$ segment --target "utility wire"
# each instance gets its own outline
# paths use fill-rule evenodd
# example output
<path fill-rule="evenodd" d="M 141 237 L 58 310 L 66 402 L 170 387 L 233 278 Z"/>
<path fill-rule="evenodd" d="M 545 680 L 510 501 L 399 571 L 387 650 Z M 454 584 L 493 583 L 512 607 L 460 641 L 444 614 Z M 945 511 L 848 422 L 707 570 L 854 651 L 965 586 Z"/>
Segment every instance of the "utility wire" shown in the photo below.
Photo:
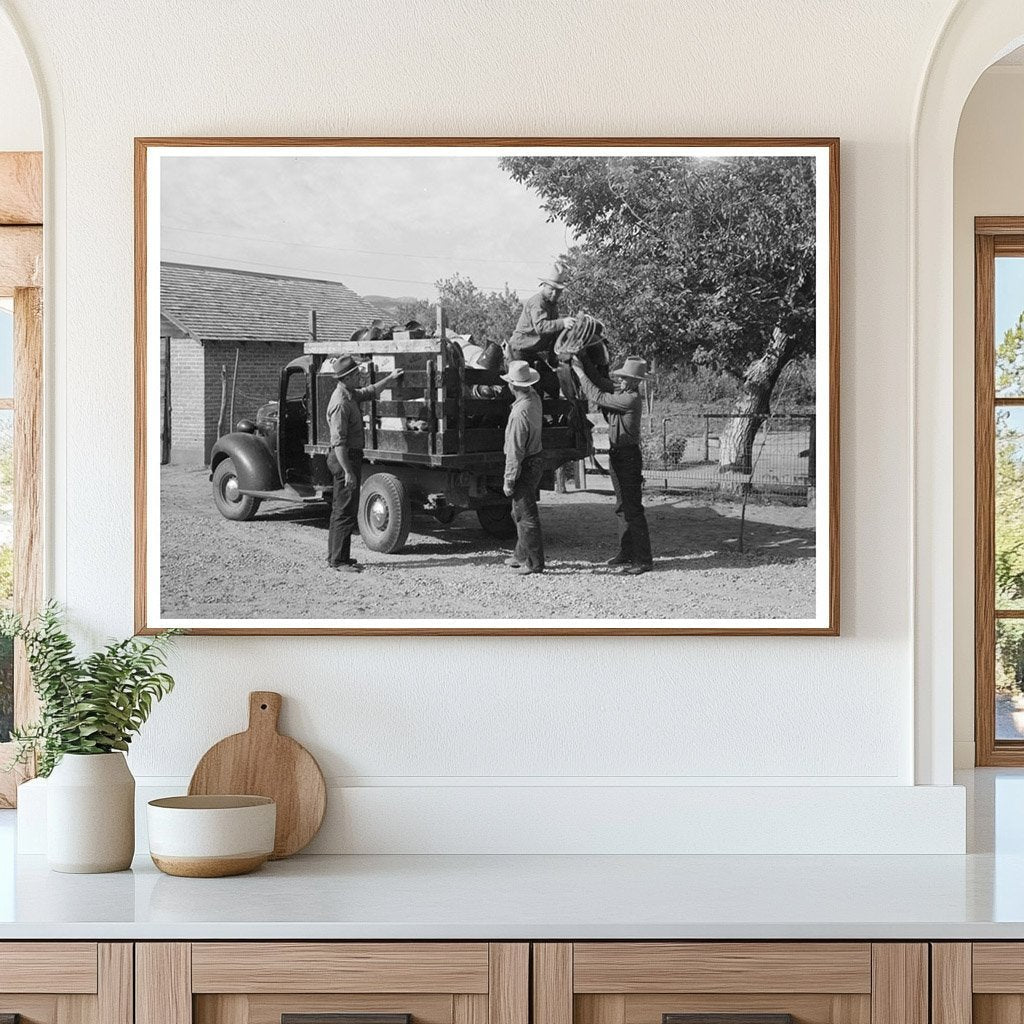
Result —
<path fill-rule="evenodd" d="M 495 258 L 479 258 L 448 255 L 425 255 L 402 252 L 382 251 L 285 240 L 267 237 L 233 234 L 164 224 L 161 229 L 181 231 L 188 233 L 229 239 L 268 243 L 339 252 L 412 258 L 417 259 L 433 259 L 454 260 L 464 262 L 518 265 L 525 264 L 539 266 L 547 265 L 551 260 L 519 260 Z"/>

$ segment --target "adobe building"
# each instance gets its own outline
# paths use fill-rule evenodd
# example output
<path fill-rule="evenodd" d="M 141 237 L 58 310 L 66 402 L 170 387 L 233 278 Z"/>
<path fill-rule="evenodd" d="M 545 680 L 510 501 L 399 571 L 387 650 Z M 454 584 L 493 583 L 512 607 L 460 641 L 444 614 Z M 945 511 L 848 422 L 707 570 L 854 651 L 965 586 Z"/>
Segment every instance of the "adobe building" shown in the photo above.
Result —
<path fill-rule="evenodd" d="M 162 462 L 207 464 L 213 444 L 222 433 L 230 432 L 241 418 L 254 419 L 259 407 L 277 398 L 280 368 L 303 352 L 303 343 L 310 341 L 310 313 L 316 311 L 317 340 L 329 342 L 348 340 L 354 331 L 367 325 L 382 313 L 340 282 L 168 262 L 161 263 L 161 362 Z"/>

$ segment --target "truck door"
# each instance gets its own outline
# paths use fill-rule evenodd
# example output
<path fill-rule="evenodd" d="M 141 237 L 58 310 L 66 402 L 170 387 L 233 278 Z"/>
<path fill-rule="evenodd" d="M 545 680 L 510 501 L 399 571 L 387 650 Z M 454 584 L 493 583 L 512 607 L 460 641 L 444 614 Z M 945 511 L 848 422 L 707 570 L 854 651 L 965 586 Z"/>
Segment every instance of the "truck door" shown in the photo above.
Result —
<path fill-rule="evenodd" d="M 310 379 L 306 368 L 302 366 L 289 366 L 284 371 L 281 387 L 278 435 L 278 460 L 280 477 L 283 484 L 301 488 L 310 485 L 310 460 L 305 451 L 305 445 L 310 442 Z"/>

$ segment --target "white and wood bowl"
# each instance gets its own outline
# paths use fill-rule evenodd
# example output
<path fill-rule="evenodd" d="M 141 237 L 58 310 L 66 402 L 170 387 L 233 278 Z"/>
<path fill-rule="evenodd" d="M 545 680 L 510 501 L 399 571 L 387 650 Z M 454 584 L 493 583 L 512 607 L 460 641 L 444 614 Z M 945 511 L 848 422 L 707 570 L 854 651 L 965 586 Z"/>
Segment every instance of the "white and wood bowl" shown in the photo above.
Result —
<path fill-rule="evenodd" d="M 247 873 L 260 867 L 272 855 L 275 839 L 276 803 L 268 797 L 245 795 L 196 795 L 163 798 L 150 801 L 147 810 L 150 851 L 154 865 L 167 874 L 188 877 L 223 877 Z"/>

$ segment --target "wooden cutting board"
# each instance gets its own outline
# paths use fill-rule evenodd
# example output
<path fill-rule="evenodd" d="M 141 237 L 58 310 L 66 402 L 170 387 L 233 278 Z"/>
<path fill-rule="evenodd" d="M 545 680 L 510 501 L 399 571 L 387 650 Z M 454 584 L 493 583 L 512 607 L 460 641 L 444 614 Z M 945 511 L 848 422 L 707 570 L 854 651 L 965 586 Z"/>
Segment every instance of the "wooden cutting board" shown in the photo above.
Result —
<path fill-rule="evenodd" d="M 258 690 L 249 694 L 249 724 L 247 730 L 227 737 L 216 744 L 201 758 L 193 774 L 188 791 L 189 795 L 235 794 L 258 795 L 273 798 L 277 805 L 275 845 L 271 859 L 279 859 L 293 855 L 308 845 L 320 828 L 326 809 L 326 789 L 322 772 L 312 755 L 295 740 L 278 733 L 278 723 L 282 702 L 281 694 Z"/>

